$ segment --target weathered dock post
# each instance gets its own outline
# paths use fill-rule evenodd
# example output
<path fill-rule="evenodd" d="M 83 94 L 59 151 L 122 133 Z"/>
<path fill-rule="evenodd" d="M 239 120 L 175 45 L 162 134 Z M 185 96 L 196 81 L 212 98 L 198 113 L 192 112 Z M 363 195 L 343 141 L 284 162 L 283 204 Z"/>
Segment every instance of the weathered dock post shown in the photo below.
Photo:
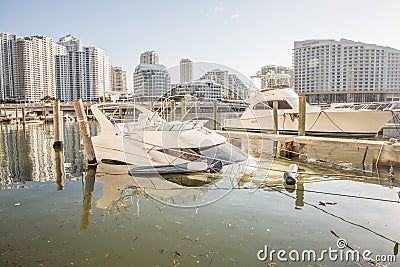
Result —
<path fill-rule="evenodd" d="M 218 104 L 218 100 L 214 99 L 216 100 L 213 100 L 213 111 L 212 115 L 213 113 L 212 122 L 212 130 L 216 130 L 217 128 L 217 116 Z"/>
<path fill-rule="evenodd" d="M 278 123 L 278 101 L 273 101 L 273 111 L 274 127 L 274 134 L 279 134 Z"/>
<path fill-rule="evenodd" d="M 298 129 L 298 136 L 304 136 L 305 134 L 305 126 L 306 104 L 306 100 L 305 96 L 299 96 L 299 110 Z"/>
<path fill-rule="evenodd" d="M 18 108 L 18 106 L 16 106 L 15 111 L 15 117 L 17 128 L 18 129 L 19 122 L 18 115 L 18 111 L 19 113 Z"/>
<path fill-rule="evenodd" d="M 363 155 L 362 162 L 361 162 L 363 166 L 365 165 L 365 161 L 369 147 L 367 145 L 366 147 Z"/>
<path fill-rule="evenodd" d="M 171 100 L 170 103 L 170 121 L 174 121 L 175 119 L 175 100 Z"/>
<path fill-rule="evenodd" d="M 47 123 L 46 106 L 44 106 L 42 112 L 42 114 L 44 119 L 44 123 Z"/>
<path fill-rule="evenodd" d="M 90 137 L 90 133 L 89 126 L 87 122 L 87 118 L 83 104 L 82 100 L 81 99 L 79 100 L 75 100 L 74 99 L 73 104 L 77 118 L 78 123 L 80 131 L 80 134 L 82 142 L 83 142 L 85 155 L 88 162 L 88 165 L 95 165 L 98 163 L 97 162 L 93 145 Z"/>
<path fill-rule="evenodd" d="M 122 105 L 120 104 L 118 105 L 119 113 L 119 118 L 121 122 L 123 118 L 123 112 Z M 85 113 L 88 114 L 88 113 L 89 112 Z"/>
<path fill-rule="evenodd" d="M 181 120 L 183 120 L 186 115 L 186 100 L 183 98 L 181 101 Z"/>
<path fill-rule="evenodd" d="M 22 106 L 21 113 L 22 111 L 22 123 L 25 124 L 26 122 L 26 113 L 25 106 Z"/>
<path fill-rule="evenodd" d="M 65 172 L 64 171 L 64 161 L 63 148 L 54 148 L 55 154 L 56 170 L 56 174 L 57 190 L 60 191 L 64 189 Z"/>
<path fill-rule="evenodd" d="M 60 103 L 58 100 L 54 100 L 53 103 L 53 109 L 54 133 L 54 139 L 53 148 L 62 148 L 63 146 L 62 120 L 60 107 Z"/>
<path fill-rule="evenodd" d="M 273 101 L 273 110 L 274 128 L 274 135 L 280 134 L 279 133 L 278 124 L 278 101 L 274 100 L 276 101 Z M 277 149 L 278 145 L 278 140 L 277 142 L 276 137 L 273 144 L 273 155 L 276 157 L 278 157 Z"/>

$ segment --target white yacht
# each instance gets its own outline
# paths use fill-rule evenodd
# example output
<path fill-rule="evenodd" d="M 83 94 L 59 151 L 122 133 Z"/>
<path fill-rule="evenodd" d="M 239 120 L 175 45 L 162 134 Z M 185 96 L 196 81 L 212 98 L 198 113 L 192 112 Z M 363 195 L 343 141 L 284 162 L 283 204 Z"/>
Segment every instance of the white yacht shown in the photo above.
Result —
<path fill-rule="evenodd" d="M 127 164 L 131 175 L 162 173 L 219 172 L 224 166 L 239 162 L 244 166 L 250 165 L 249 156 L 227 142 L 226 138 L 219 134 L 204 127 L 204 121 L 197 120 L 187 121 L 173 121 L 169 122 L 163 119 L 157 112 L 153 112 L 139 105 L 135 105 L 127 109 L 124 123 L 117 124 L 114 119 L 108 119 L 100 109 L 100 105 L 91 105 L 91 111 L 100 125 L 101 129 L 100 135 L 92 137 L 94 147 L 97 159 L 103 162 L 118 164 Z M 256 164 L 253 159 L 252 164 Z"/>
<path fill-rule="evenodd" d="M 306 104 L 306 122 L 305 129 L 307 135 L 351 136 L 357 136 L 362 137 L 375 136 L 382 127 L 398 112 L 399 102 L 392 103 L 381 103 L 361 104 L 357 105 L 353 104 L 345 104 L 332 106 L 326 109 L 316 106 Z M 278 127 L 279 133 L 293 134 L 297 133 L 298 129 L 299 98 L 296 92 L 289 88 L 282 89 L 271 89 L 258 92 L 257 96 L 252 100 L 249 106 L 239 119 L 225 119 L 223 128 L 227 130 L 241 130 L 261 132 L 272 132 L 274 129 L 273 108 L 273 101 L 278 101 Z"/>

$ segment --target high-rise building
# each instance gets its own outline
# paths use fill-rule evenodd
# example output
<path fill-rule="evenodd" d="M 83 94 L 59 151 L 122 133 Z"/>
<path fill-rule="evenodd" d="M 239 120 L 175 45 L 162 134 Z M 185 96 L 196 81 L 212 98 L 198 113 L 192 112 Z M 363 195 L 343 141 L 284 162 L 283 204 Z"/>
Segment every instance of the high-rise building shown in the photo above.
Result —
<path fill-rule="evenodd" d="M 120 92 L 121 94 L 125 94 L 127 90 L 126 83 L 126 71 L 124 70 L 120 67 L 112 66 L 112 85 L 111 90 L 114 91 Z"/>
<path fill-rule="evenodd" d="M 182 84 L 193 81 L 193 63 L 190 59 L 184 58 L 180 60 L 180 83 Z"/>
<path fill-rule="evenodd" d="M 6 100 L 22 102 L 34 102 L 39 101 L 46 96 L 55 96 L 55 65 L 54 63 L 55 55 L 67 53 L 65 47 L 55 44 L 51 38 L 43 36 L 19 37 L 11 34 L 1 33 L 1 64 L 0 82 L 1 92 L 1 100 Z"/>
<path fill-rule="evenodd" d="M 285 87 L 292 87 L 293 83 L 293 78 L 294 74 L 292 69 L 287 67 L 281 66 L 271 65 L 267 65 L 269 66 L 265 66 L 261 67 L 261 75 L 274 74 L 278 74 L 278 75 L 275 76 L 271 75 L 271 79 L 265 78 L 264 79 L 265 75 L 261 80 L 261 89 L 271 88 L 274 87 L 278 86 Z M 285 74 L 288 78 L 280 78 L 279 74 Z"/>
<path fill-rule="evenodd" d="M 56 66 L 56 98 L 62 101 L 70 101 L 78 99 L 82 99 L 85 101 L 98 101 L 100 96 L 104 96 L 105 92 L 111 90 L 111 75 L 110 58 L 106 55 L 102 49 L 95 47 L 83 47 L 81 51 L 71 51 L 67 53 L 69 54 L 56 56 L 55 64 Z"/>
<path fill-rule="evenodd" d="M 176 91 L 175 94 L 178 95 L 191 95 L 199 98 L 212 99 L 222 99 L 223 97 L 222 93 L 223 91 L 222 85 L 218 84 L 211 80 L 195 80 L 197 81 L 188 82 L 184 84 L 180 84 L 180 85 L 176 87 Z"/>
<path fill-rule="evenodd" d="M 156 99 L 160 97 L 168 95 L 170 93 L 171 85 L 171 79 L 169 73 L 164 65 L 156 64 L 139 64 L 135 69 L 133 75 L 134 95 L 137 97 L 146 97 L 152 99 Z"/>
<path fill-rule="evenodd" d="M 16 99 L 19 94 L 18 88 L 20 87 L 19 82 L 17 68 L 16 64 L 17 62 L 18 56 L 16 52 L 17 50 L 17 41 L 23 38 L 12 34 L 6 33 L 0 33 L 0 100 L 2 101 L 12 99 Z"/>
<path fill-rule="evenodd" d="M 244 99 L 248 98 L 249 89 L 238 77 L 236 74 L 231 74 L 225 70 L 215 69 L 205 73 L 199 80 L 211 80 L 216 83 L 221 85 L 223 89 L 222 94 L 223 98 L 228 99 Z"/>
<path fill-rule="evenodd" d="M 58 44 L 63 46 L 66 47 L 67 51 L 70 52 L 82 51 L 82 48 L 81 43 L 79 39 L 70 34 L 60 38 Z"/>
<path fill-rule="evenodd" d="M 400 50 L 386 47 L 343 39 L 339 41 L 322 39 L 318 40 L 295 41 L 293 53 L 294 79 L 294 89 L 299 93 L 307 96 L 308 101 L 317 103 L 326 102 L 363 102 L 393 100 L 398 100 L 400 96 Z"/>
<path fill-rule="evenodd" d="M 144 51 L 140 56 L 140 64 L 159 64 L 159 58 L 158 54 L 154 51 Z"/>

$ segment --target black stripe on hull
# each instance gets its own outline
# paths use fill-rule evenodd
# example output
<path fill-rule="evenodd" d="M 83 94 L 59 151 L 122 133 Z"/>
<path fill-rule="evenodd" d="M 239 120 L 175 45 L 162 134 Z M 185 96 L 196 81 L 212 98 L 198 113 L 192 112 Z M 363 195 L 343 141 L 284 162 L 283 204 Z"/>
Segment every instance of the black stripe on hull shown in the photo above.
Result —
<path fill-rule="evenodd" d="M 367 137 L 372 138 L 370 137 L 374 137 L 378 134 L 375 132 L 370 133 L 350 132 L 328 132 L 310 131 L 306 131 L 306 135 L 309 136 L 316 136 L 337 137 Z M 245 128 L 222 127 L 223 130 L 241 131 L 257 133 L 264 133 L 273 134 L 273 130 L 267 129 Z M 297 135 L 299 131 L 289 130 L 279 130 L 279 134 Z"/>

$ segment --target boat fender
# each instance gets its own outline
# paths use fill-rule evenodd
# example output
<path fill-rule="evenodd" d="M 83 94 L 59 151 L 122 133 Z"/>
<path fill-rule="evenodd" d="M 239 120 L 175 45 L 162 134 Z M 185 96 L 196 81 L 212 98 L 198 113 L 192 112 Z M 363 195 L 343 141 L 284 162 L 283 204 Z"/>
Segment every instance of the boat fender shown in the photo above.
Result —
<path fill-rule="evenodd" d="M 285 171 L 283 176 L 284 180 L 287 185 L 295 185 L 296 183 L 295 177 L 294 179 L 291 173 L 292 172 L 286 171 Z"/>
<path fill-rule="evenodd" d="M 219 160 L 214 160 L 208 167 L 207 172 L 214 173 L 218 172 L 222 169 L 223 165 L 221 161 Z"/>

